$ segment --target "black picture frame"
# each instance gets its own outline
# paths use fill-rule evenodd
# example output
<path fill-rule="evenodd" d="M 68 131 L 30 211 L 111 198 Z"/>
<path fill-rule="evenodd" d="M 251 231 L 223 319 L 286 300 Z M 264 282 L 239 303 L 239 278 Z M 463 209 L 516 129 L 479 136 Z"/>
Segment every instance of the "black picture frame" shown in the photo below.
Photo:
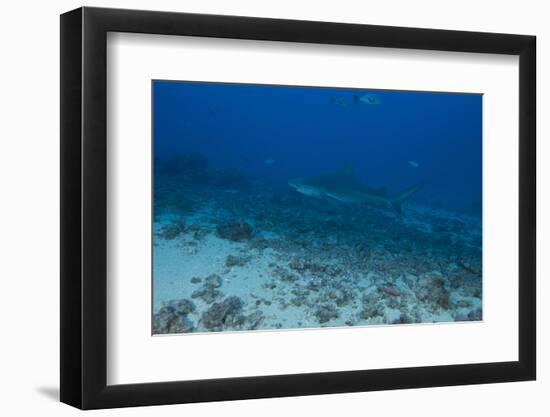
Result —
<path fill-rule="evenodd" d="M 534 380 L 536 376 L 536 132 L 536 38 L 532 36 L 348 24 L 164 12 L 94 8 L 84 7 L 61 15 L 61 348 L 61 401 L 82 409 L 90 409 L 336 393 Z M 107 242 L 107 180 L 106 41 L 108 32 L 122 32 L 345 45 L 517 55 L 519 59 L 519 311 L 519 361 L 505 362 L 265 376 L 107 386 L 107 304 L 106 246 Z"/>

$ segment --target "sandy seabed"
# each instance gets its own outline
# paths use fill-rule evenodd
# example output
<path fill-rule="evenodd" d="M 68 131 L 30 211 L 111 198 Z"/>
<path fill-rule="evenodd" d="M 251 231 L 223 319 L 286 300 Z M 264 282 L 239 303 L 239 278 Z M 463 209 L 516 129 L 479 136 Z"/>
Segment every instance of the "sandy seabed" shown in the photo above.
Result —
<path fill-rule="evenodd" d="M 153 332 L 157 334 L 200 332 L 332 327 L 465 321 L 482 320 L 481 251 L 481 225 L 471 218 L 420 206 L 409 205 L 405 216 L 382 215 L 378 212 L 370 212 L 371 219 L 357 225 L 357 233 L 374 237 L 370 240 L 355 237 L 353 232 L 318 235 L 296 226 L 289 234 L 287 225 L 279 227 L 253 219 L 235 221 L 215 204 L 206 204 L 183 221 L 177 216 L 168 214 L 157 217 L 154 227 Z M 337 228 L 341 213 L 322 218 L 326 224 Z M 319 216 L 317 212 L 306 209 L 300 216 L 307 226 L 309 216 Z M 425 244 L 427 236 L 436 236 L 435 243 Z"/>

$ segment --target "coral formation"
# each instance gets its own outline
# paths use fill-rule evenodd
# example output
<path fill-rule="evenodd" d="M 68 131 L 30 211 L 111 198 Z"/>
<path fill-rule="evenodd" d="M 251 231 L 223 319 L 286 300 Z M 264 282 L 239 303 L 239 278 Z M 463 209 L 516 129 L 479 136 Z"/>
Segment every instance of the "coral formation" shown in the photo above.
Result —
<path fill-rule="evenodd" d="M 204 279 L 204 282 L 201 288 L 193 292 L 191 295 L 192 299 L 199 298 L 208 304 L 212 303 L 219 298 L 223 296 L 223 293 L 218 289 L 222 284 L 222 280 L 217 274 L 213 274 Z"/>
<path fill-rule="evenodd" d="M 336 306 L 332 304 L 324 304 L 319 307 L 315 313 L 315 315 L 320 323 L 322 324 L 327 322 L 332 319 L 338 318 L 339 314 L 338 310 Z"/>
<path fill-rule="evenodd" d="M 238 297 L 234 296 L 231 296 L 226 298 L 223 302 L 215 303 L 201 316 L 201 324 L 207 329 L 213 331 L 219 331 L 230 328 L 237 328 L 245 322 L 245 317 L 241 314 L 243 309 L 244 302 Z"/>
<path fill-rule="evenodd" d="M 178 219 L 167 225 L 161 228 L 159 235 L 162 239 L 171 240 L 175 239 L 183 233 L 185 232 L 186 228 L 184 219 Z"/>
<path fill-rule="evenodd" d="M 225 223 L 217 226 L 216 231 L 217 234 L 220 238 L 232 241 L 237 242 L 248 240 L 252 238 L 253 233 L 253 229 L 248 223 L 244 222 L 233 222 L 229 223 Z"/>
<path fill-rule="evenodd" d="M 156 157 L 154 166 L 156 175 L 180 176 L 183 175 L 192 175 L 198 173 L 207 171 L 208 165 L 208 160 L 205 156 L 196 153 L 192 154 L 174 154 L 164 161 Z"/>
<path fill-rule="evenodd" d="M 432 308 L 439 308 L 448 309 L 450 306 L 450 298 L 449 291 L 446 289 L 444 279 L 437 277 L 426 277 L 418 280 L 416 287 L 416 294 L 418 299 L 423 302 L 431 304 Z"/>
<path fill-rule="evenodd" d="M 249 261 L 249 257 L 228 255 L 225 261 L 225 265 L 228 267 L 243 266 Z"/>
<path fill-rule="evenodd" d="M 173 308 L 176 314 L 186 316 L 190 313 L 194 312 L 196 308 L 194 303 L 190 300 L 186 299 L 179 299 L 181 300 L 176 300 L 169 302 L 169 306 Z"/>
<path fill-rule="evenodd" d="M 186 317 L 190 311 L 186 312 L 178 311 L 174 306 L 167 306 L 160 309 L 153 317 L 153 334 L 182 333 L 191 332 L 194 328 L 194 323 Z"/>

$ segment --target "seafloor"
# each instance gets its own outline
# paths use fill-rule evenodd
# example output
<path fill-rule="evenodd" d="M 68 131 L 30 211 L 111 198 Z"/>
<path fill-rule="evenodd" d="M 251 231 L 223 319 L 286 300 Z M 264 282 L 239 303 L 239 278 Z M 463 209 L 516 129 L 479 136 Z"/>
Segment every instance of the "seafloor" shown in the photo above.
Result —
<path fill-rule="evenodd" d="M 197 332 L 303 328 L 464 321 L 482 320 L 481 223 L 479 218 L 407 203 L 401 216 L 390 210 L 354 206 L 334 205 L 298 194 L 279 181 L 251 180 L 235 171 L 211 170 L 202 157 L 181 155 L 165 162 L 155 161 L 153 292 L 153 334 Z"/>

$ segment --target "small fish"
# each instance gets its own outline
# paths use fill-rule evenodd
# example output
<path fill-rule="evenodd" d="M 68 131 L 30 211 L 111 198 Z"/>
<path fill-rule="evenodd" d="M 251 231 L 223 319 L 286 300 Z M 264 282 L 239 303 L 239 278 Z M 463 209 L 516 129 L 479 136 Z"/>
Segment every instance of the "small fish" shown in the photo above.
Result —
<path fill-rule="evenodd" d="M 275 163 L 276 161 L 273 159 L 267 159 L 263 162 L 267 165 L 271 165 Z"/>
<path fill-rule="evenodd" d="M 418 168 L 420 165 L 417 161 L 413 160 L 409 160 L 408 163 L 411 167 L 416 168 Z"/>
<path fill-rule="evenodd" d="M 380 99 L 374 94 L 365 94 L 363 95 L 354 95 L 354 103 L 361 103 L 369 105 L 376 105 L 381 103 Z"/>
<path fill-rule="evenodd" d="M 331 98 L 331 99 L 330 103 L 336 105 L 340 107 L 345 107 L 347 106 L 346 102 L 343 98 L 339 97 L 335 98 Z"/>

